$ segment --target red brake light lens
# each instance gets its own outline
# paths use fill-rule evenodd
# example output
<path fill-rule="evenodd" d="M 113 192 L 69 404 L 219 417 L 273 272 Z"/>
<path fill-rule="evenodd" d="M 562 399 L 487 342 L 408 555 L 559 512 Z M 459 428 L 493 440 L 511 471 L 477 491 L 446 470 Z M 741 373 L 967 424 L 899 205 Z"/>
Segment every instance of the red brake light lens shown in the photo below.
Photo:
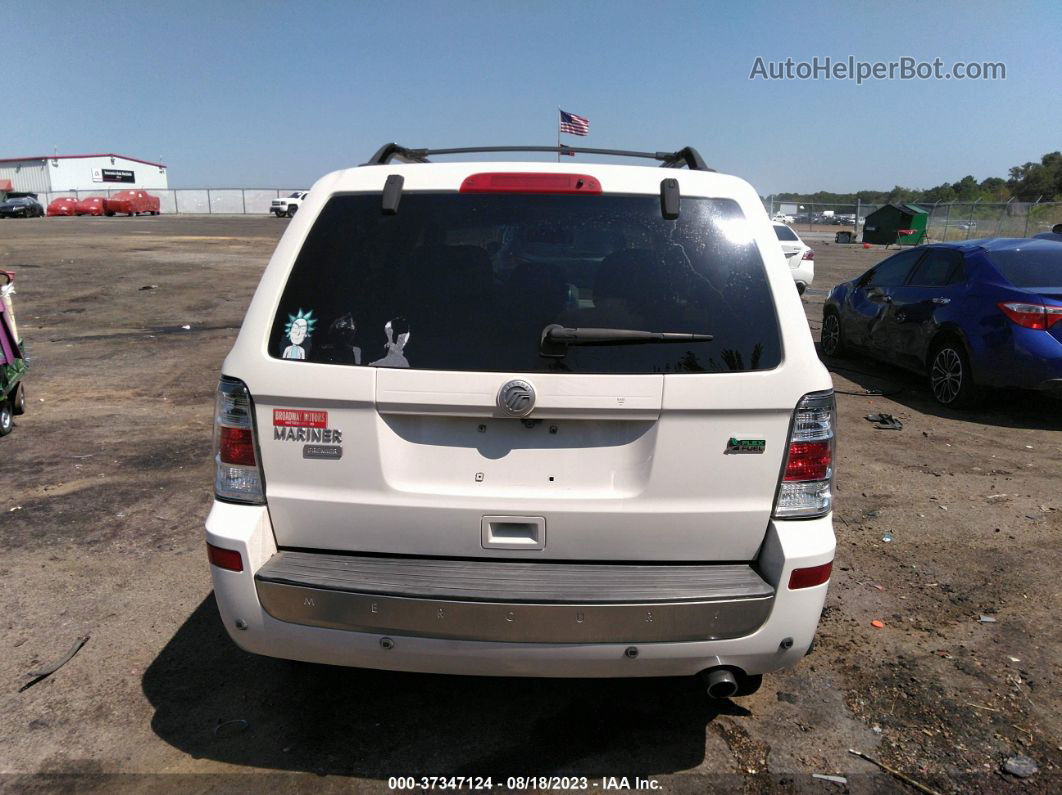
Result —
<path fill-rule="evenodd" d="M 1019 302 L 1001 302 L 996 305 L 1012 321 L 1019 326 L 1035 330 L 1047 330 L 1062 320 L 1062 307 L 1046 306 L 1042 304 Z"/>
<path fill-rule="evenodd" d="M 237 551 L 220 548 L 208 543 L 207 545 L 209 562 L 213 565 L 226 570 L 237 572 L 243 572 L 242 555 Z"/>
<path fill-rule="evenodd" d="M 802 260 L 814 260 L 815 255 L 813 249 L 807 248 L 802 256 Z"/>
<path fill-rule="evenodd" d="M 555 173 L 520 173 L 498 172 L 473 174 L 464 179 L 460 188 L 460 193 L 526 193 L 549 194 L 600 194 L 602 191 L 600 181 L 591 176 L 579 174 Z"/>
<path fill-rule="evenodd" d="M 831 575 L 832 569 L 832 561 L 828 563 L 813 567 L 793 569 L 788 586 L 790 590 L 806 588 L 820 585 L 828 581 Z"/>
<path fill-rule="evenodd" d="M 786 468 L 783 480 L 787 482 L 814 481 L 827 479 L 832 460 L 831 442 L 827 441 L 813 441 L 811 442 L 794 442 L 790 444 Z"/>
<path fill-rule="evenodd" d="M 219 448 L 220 458 L 223 463 L 247 466 L 255 466 L 256 462 L 252 432 L 250 428 L 238 428 L 222 426 L 220 430 L 219 441 Z"/>

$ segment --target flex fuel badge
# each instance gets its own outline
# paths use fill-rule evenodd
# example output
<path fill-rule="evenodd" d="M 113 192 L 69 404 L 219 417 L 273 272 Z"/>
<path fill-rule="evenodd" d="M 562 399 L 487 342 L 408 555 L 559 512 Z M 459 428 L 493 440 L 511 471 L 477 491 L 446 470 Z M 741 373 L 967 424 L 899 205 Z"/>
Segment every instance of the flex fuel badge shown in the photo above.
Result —
<path fill-rule="evenodd" d="M 337 460 L 342 457 L 342 431 L 328 426 L 328 411 L 296 409 L 273 409 L 274 441 L 303 443 L 303 459 Z"/>
<path fill-rule="evenodd" d="M 761 439 L 747 439 L 732 437 L 727 441 L 726 454 L 762 454 L 765 450 L 765 440 Z"/>

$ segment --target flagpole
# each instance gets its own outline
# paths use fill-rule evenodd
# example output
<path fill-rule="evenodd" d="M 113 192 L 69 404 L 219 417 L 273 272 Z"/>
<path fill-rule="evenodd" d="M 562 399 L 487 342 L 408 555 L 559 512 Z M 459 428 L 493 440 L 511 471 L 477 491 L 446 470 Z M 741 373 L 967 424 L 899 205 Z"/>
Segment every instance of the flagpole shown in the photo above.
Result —
<path fill-rule="evenodd" d="M 560 109 L 558 106 L 558 115 L 555 119 L 555 123 L 557 124 L 557 145 L 558 149 L 556 157 L 558 164 L 560 161 L 560 149 L 561 143 L 560 134 Z"/>

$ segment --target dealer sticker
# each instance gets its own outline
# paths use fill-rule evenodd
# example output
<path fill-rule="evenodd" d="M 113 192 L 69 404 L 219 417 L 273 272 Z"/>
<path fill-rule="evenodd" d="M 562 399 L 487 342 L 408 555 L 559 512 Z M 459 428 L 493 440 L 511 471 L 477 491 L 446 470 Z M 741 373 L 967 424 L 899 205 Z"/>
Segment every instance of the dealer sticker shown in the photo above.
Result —
<path fill-rule="evenodd" d="M 273 426 L 278 427 L 305 427 L 322 429 L 328 427 L 328 411 L 294 409 L 273 409 Z"/>

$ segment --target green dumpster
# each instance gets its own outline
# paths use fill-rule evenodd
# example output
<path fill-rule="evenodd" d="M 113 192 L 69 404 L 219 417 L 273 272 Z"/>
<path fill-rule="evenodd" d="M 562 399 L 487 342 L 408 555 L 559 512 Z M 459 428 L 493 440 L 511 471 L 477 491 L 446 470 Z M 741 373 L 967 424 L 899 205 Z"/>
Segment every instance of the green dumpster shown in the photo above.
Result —
<path fill-rule="evenodd" d="M 866 216 L 863 233 L 863 242 L 874 244 L 895 244 L 916 245 L 925 242 L 928 217 L 929 212 L 913 204 L 887 204 Z M 908 234 L 901 234 L 901 230 L 913 230 Z"/>

